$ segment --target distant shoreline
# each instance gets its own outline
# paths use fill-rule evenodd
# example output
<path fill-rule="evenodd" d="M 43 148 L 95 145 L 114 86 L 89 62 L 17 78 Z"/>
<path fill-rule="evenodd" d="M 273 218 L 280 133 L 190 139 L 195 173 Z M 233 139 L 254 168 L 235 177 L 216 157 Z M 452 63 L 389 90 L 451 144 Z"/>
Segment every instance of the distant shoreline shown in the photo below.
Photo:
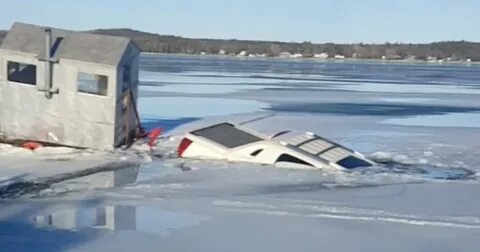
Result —
<path fill-rule="evenodd" d="M 243 60 L 270 60 L 299 61 L 322 62 L 334 62 L 338 63 L 347 62 L 372 63 L 399 64 L 416 64 L 435 65 L 439 66 L 446 65 L 463 65 L 467 66 L 472 65 L 480 66 L 480 62 L 476 61 L 471 62 L 461 61 L 430 62 L 425 60 L 407 60 L 377 59 L 373 59 L 351 58 L 338 59 L 332 58 L 323 59 L 310 57 L 299 58 L 277 57 L 258 57 L 238 56 L 230 55 L 208 54 L 203 55 L 197 54 L 168 53 L 154 52 L 142 52 L 142 54 L 147 55 L 166 55 L 171 56 L 194 57 L 223 58 Z"/>
<path fill-rule="evenodd" d="M 162 35 L 124 28 L 122 29 L 104 29 L 89 31 L 95 33 L 116 36 L 128 37 L 144 52 L 153 52 L 174 54 L 205 55 L 223 55 L 276 57 L 280 56 L 292 58 L 347 58 L 385 60 L 427 61 L 452 62 L 450 61 L 480 62 L 480 42 L 461 41 L 444 41 L 428 43 L 392 43 L 386 42 L 382 44 L 355 43 L 351 44 L 345 43 L 313 43 L 309 41 L 299 42 L 266 41 L 252 40 L 189 38 L 167 35 Z"/>
<path fill-rule="evenodd" d="M 431 64 L 476 64 L 473 62 L 480 62 L 480 42 L 461 41 L 444 41 L 428 43 L 388 43 L 378 44 L 356 43 L 352 44 L 340 43 L 313 43 L 308 41 L 300 42 L 265 41 L 226 39 L 207 39 L 189 38 L 167 35 L 163 35 L 122 28 L 120 29 L 101 29 L 86 31 L 93 33 L 130 38 L 142 52 L 189 55 L 207 55 L 223 57 L 238 56 L 244 57 L 298 60 L 338 60 L 357 60 L 377 62 L 387 62 L 414 63 L 425 62 Z M 0 31 L 0 42 L 7 33 L 7 31 Z"/>

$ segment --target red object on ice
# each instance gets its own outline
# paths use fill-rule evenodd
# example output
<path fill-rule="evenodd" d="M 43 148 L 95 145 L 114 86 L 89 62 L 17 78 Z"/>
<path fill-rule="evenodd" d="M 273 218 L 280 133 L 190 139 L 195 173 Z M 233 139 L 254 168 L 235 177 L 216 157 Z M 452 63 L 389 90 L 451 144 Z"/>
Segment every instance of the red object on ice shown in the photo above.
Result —
<path fill-rule="evenodd" d="M 182 155 L 189 146 L 193 143 L 190 139 L 186 138 L 183 138 L 177 150 L 177 153 L 179 157 L 182 157 Z"/>
<path fill-rule="evenodd" d="M 29 141 L 30 142 L 26 142 L 22 144 L 22 147 L 30 150 L 34 150 L 40 147 L 43 147 L 43 145 L 37 142 Z"/>
<path fill-rule="evenodd" d="M 158 137 L 159 136 L 162 134 L 163 130 L 162 128 L 154 128 L 153 130 L 148 133 L 147 138 L 149 138 L 148 146 L 149 146 L 151 150 L 155 144 Z"/>

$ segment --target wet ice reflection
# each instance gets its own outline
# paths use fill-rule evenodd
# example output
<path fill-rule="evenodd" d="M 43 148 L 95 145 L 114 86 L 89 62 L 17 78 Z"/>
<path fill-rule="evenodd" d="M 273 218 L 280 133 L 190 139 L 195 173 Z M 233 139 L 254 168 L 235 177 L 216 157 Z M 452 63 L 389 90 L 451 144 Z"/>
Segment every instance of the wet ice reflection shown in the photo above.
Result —
<path fill-rule="evenodd" d="M 119 232 L 120 231 L 128 230 L 147 233 L 159 236 L 165 236 L 177 229 L 185 228 L 197 225 L 203 221 L 209 220 L 207 217 L 184 212 L 171 212 L 152 207 L 125 205 L 111 205 L 109 206 L 104 206 L 88 208 L 74 208 L 55 212 L 44 215 L 37 215 L 32 218 L 33 224 L 38 228 L 50 228 L 64 230 L 81 230 L 94 228 L 98 230 Z"/>
<path fill-rule="evenodd" d="M 101 189 L 112 188 L 126 185 L 132 183 L 136 181 L 139 173 L 140 165 L 125 168 L 106 171 L 96 173 L 86 176 L 81 176 L 81 173 L 78 177 L 52 184 L 49 188 L 39 193 L 39 194 L 43 196 L 50 195 L 54 195 L 67 192 L 78 191 L 93 189 Z"/>

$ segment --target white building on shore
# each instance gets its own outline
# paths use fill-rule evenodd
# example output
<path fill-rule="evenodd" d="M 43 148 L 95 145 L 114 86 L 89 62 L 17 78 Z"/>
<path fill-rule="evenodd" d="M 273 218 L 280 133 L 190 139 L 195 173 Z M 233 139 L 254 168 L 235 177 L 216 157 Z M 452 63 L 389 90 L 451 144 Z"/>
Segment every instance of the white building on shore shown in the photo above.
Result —
<path fill-rule="evenodd" d="M 245 50 L 242 51 L 235 56 L 241 57 L 244 57 L 248 55 L 248 52 Z"/>
<path fill-rule="evenodd" d="M 281 52 L 279 55 L 279 57 L 284 58 L 290 58 L 291 57 L 291 53 L 289 52 Z"/>
<path fill-rule="evenodd" d="M 327 59 L 329 57 L 328 53 L 323 52 L 325 53 L 315 54 L 314 53 L 314 58 L 323 59 Z"/>

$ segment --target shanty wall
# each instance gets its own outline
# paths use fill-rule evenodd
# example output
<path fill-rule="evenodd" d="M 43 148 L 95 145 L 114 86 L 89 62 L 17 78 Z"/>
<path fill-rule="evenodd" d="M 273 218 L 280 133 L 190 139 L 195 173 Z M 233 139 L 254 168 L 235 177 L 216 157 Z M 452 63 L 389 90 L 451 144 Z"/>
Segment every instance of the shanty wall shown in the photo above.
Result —
<path fill-rule="evenodd" d="M 117 69 L 117 83 L 119 83 L 116 94 L 117 96 L 117 100 L 115 108 L 116 117 L 115 126 L 115 147 L 125 143 L 125 139 L 130 143 L 135 135 L 136 127 L 136 118 L 134 106 L 138 105 L 137 98 L 138 100 L 139 60 L 140 52 L 138 48 L 130 44 L 119 65 Z M 125 102 L 125 96 L 129 96 L 128 92 L 130 89 L 133 95 L 133 100 L 127 99 L 129 104 L 124 104 Z M 125 80 L 125 71 L 129 71 L 129 80 Z M 126 138 L 127 129 L 130 133 L 128 138 Z M 128 70 L 124 67 L 128 66 Z M 128 108 L 124 107 L 127 105 Z"/>
<path fill-rule="evenodd" d="M 120 90 L 116 87 L 123 84 L 119 82 L 119 67 L 64 59 L 53 65 L 53 73 L 52 78 L 53 88 L 58 88 L 60 92 L 49 99 L 45 98 L 44 92 L 37 90 L 44 87 L 44 71 L 45 63 L 38 60 L 35 55 L 11 51 L 0 50 L 0 130 L 7 138 L 16 139 L 24 139 L 51 142 L 72 146 L 106 149 L 111 149 L 119 140 L 115 138 L 115 123 L 119 121 L 115 117 L 120 114 L 117 107 Z M 108 94 L 104 96 L 79 92 L 77 85 L 77 77 L 79 72 L 106 75 L 108 79 Z M 37 65 L 36 71 L 37 79 L 36 86 L 7 81 L 7 64 L 8 60 L 18 62 Z M 138 67 L 137 63 L 137 69 L 131 69 L 132 73 L 136 74 Z"/>

